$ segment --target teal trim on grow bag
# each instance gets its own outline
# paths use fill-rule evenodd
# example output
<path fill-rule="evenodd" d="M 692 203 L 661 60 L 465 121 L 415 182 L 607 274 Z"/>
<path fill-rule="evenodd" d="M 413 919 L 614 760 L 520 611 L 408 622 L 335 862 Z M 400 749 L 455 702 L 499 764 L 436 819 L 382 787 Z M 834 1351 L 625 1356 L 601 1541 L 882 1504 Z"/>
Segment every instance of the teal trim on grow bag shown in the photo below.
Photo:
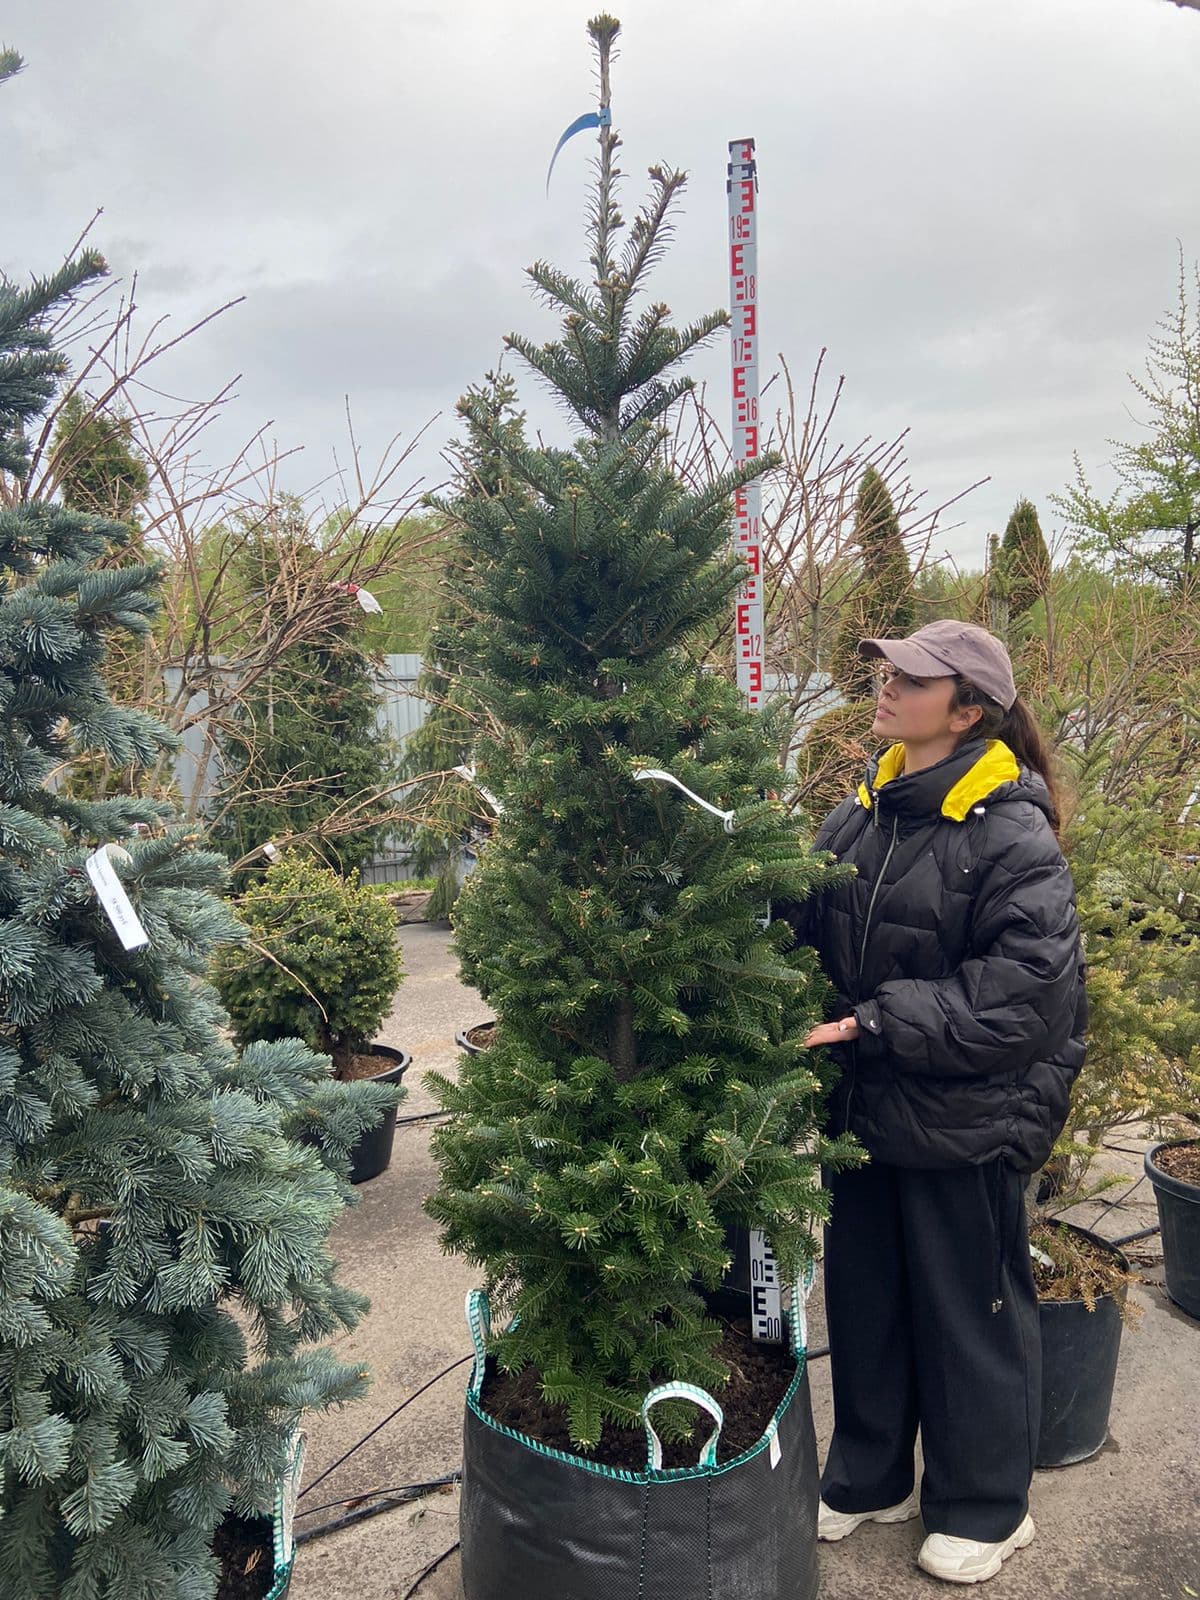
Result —
<path fill-rule="evenodd" d="M 290 1468 L 277 1493 L 272 1520 L 273 1528 L 273 1554 L 274 1566 L 272 1583 L 265 1600 L 283 1600 L 289 1588 L 295 1562 L 295 1543 L 293 1523 L 306 1445 L 306 1435 L 299 1430 L 295 1437 Z"/>
<path fill-rule="evenodd" d="M 705 1447 L 701 1460 L 696 1466 L 670 1469 L 649 1467 L 641 1472 L 612 1468 L 576 1454 L 560 1451 L 497 1421 L 483 1409 L 480 1398 L 484 1380 L 487 1339 L 490 1335 L 490 1309 L 486 1293 L 479 1289 L 467 1293 L 466 1316 L 475 1350 L 475 1361 L 468 1384 L 466 1402 L 473 1415 L 489 1429 L 524 1446 L 536 1454 L 586 1471 L 602 1478 L 641 1485 L 721 1476 L 745 1464 L 773 1446 L 780 1423 L 801 1383 L 807 1366 L 805 1301 L 816 1276 L 811 1264 L 793 1291 L 792 1308 L 787 1315 L 797 1371 L 758 1442 L 731 1460 L 718 1464 L 714 1459 L 719 1427 Z M 703 1390 L 696 1390 L 694 1397 L 717 1415 L 721 1412 L 717 1402 Z M 666 1396 L 661 1389 L 647 1397 L 647 1404 Z M 684 1385 L 671 1385 L 677 1393 Z"/>

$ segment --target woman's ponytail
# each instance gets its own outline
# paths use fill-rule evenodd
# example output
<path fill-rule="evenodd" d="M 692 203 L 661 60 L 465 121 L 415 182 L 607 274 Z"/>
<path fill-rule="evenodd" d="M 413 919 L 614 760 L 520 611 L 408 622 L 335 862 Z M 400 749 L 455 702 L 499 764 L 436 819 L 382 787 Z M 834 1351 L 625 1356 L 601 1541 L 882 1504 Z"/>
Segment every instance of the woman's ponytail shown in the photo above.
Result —
<path fill-rule="evenodd" d="M 1064 795 L 1052 746 L 1027 705 L 1019 696 L 1008 711 L 960 677 L 956 677 L 956 684 L 951 709 L 972 705 L 980 707 L 982 714 L 964 736 L 964 740 L 973 738 L 1000 739 L 1011 749 L 1018 762 L 1039 774 L 1046 784 L 1053 810 L 1052 822 L 1057 836 L 1062 824 Z"/>

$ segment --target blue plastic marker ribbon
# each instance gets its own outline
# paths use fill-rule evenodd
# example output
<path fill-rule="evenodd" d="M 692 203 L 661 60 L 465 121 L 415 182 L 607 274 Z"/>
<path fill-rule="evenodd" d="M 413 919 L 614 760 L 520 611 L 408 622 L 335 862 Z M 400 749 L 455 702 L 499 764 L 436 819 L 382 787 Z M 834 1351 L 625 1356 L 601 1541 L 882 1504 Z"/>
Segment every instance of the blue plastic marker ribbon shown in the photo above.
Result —
<path fill-rule="evenodd" d="M 548 196 L 551 176 L 557 157 L 566 142 L 577 133 L 586 129 L 610 126 L 612 119 L 611 107 L 605 106 L 598 112 L 585 113 L 572 122 L 560 137 L 553 153 L 547 174 L 546 191 Z"/>

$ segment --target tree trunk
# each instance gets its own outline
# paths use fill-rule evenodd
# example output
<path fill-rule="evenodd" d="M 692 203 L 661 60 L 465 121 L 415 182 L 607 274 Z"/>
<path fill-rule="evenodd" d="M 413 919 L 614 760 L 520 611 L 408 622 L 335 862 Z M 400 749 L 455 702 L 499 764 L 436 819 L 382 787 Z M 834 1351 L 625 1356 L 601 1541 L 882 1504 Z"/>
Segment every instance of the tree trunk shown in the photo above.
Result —
<path fill-rule="evenodd" d="M 617 1082 L 627 1082 L 637 1075 L 638 1069 L 636 1038 L 634 1030 L 634 1011 L 632 999 L 627 996 L 618 1002 L 610 1023 L 608 1045 L 608 1058 L 613 1067 Z"/>

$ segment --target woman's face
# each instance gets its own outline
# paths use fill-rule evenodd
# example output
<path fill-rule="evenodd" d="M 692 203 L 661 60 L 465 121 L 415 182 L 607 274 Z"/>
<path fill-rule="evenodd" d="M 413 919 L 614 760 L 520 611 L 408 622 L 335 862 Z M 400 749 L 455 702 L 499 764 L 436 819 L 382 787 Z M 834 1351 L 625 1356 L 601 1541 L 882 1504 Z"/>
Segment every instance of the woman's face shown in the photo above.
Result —
<path fill-rule="evenodd" d="M 890 741 L 916 746 L 956 741 L 980 716 L 978 708 L 959 708 L 952 713 L 950 707 L 956 681 L 950 676 L 919 678 L 903 673 L 885 661 L 879 668 L 876 716 L 872 725 L 872 733 Z"/>

